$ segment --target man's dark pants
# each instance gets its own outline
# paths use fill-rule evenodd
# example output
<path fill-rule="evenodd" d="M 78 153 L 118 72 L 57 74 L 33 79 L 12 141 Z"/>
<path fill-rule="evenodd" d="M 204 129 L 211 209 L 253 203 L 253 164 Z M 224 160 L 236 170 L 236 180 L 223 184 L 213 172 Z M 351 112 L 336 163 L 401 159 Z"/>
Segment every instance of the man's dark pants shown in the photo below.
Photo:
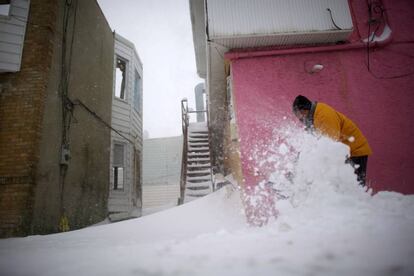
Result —
<path fill-rule="evenodd" d="M 356 157 L 351 157 L 349 160 L 349 162 L 353 167 L 357 176 L 357 179 L 360 185 L 365 186 L 366 184 L 366 176 L 367 166 L 368 156 L 358 156 Z"/>

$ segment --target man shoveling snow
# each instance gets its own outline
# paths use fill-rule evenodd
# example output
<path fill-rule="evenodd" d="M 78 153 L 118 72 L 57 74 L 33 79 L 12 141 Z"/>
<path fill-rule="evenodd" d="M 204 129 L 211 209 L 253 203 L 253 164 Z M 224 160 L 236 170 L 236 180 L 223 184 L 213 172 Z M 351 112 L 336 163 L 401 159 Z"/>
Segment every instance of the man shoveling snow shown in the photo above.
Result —
<path fill-rule="evenodd" d="M 349 161 L 354 167 L 358 177 L 358 181 L 362 186 L 366 186 L 366 173 L 368 157 L 372 152 L 367 140 L 355 123 L 341 113 L 326 104 L 318 102 L 312 102 L 304 96 L 300 95 L 295 98 L 293 105 L 293 112 L 300 121 L 305 124 L 307 129 L 311 132 L 315 131 L 336 141 L 339 141 L 349 146 L 350 150 L 350 156 Z"/>

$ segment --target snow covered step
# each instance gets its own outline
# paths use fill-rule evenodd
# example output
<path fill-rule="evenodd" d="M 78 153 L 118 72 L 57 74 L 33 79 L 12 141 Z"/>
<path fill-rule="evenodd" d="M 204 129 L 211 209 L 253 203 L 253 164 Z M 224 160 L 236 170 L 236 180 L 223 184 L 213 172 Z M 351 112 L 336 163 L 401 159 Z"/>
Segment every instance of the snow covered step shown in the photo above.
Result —
<path fill-rule="evenodd" d="M 187 175 L 195 176 L 196 175 L 204 175 L 209 174 L 211 173 L 211 169 L 206 167 L 207 168 L 199 168 L 195 169 L 193 168 L 190 170 L 191 169 L 187 169 Z"/>
<path fill-rule="evenodd" d="M 192 145 L 196 144 L 196 145 L 201 143 L 205 143 L 205 146 L 210 146 L 210 144 L 207 138 L 206 139 L 202 139 L 199 138 L 192 140 L 189 139 L 188 142 L 188 144 Z"/>
<path fill-rule="evenodd" d="M 210 174 L 211 172 L 211 170 L 207 169 L 207 170 L 205 169 L 203 170 L 187 170 L 187 175 L 190 176 L 195 176 L 196 174 L 201 176 L 203 175 Z"/>
<path fill-rule="evenodd" d="M 189 144 L 190 143 L 194 142 L 192 141 L 193 139 L 197 139 L 195 142 L 204 142 L 208 143 L 209 142 L 209 138 L 207 137 L 189 137 L 188 142 L 189 140 Z"/>
<path fill-rule="evenodd" d="M 190 148 L 189 147 L 188 152 L 194 154 L 198 154 L 198 156 L 203 156 L 201 155 L 209 156 L 209 150 L 202 149 L 196 148 Z"/>
<path fill-rule="evenodd" d="M 199 196 L 195 197 L 189 196 L 190 195 L 185 195 L 184 199 L 184 203 L 190 202 L 192 201 L 200 198 Z"/>
<path fill-rule="evenodd" d="M 194 146 L 196 147 L 192 146 L 189 146 L 188 150 L 192 150 L 193 151 L 195 150 L 200 151 L 204 151 L 208 152 L 209 151 L 209 147 L 200 147 Z"/>
<path fill-rule="evenodd" d="M 210 193 L 211 192 L 210 189 L 196 190 L 188 190 L 188 188 L 185 192 L 185 196 L 189 196 L 198 197 L 204 196 Z"/>
<path fill-rule="evenodd" d="M 196 174 L 188 175 L 187 178 L 187 182 L 197 183 L 205 181 L 207 181 L 211 180 L 211 178 L 210 173 L 206 174 Z M 203 177 L 200 179 L 190 179 L 188 178 L 193 178 L 195 177 Z"/>
<path fill-rule="evenodd" d="M 208 127 L 206 122 L 193 122 L 189 124 L 188 128 L 191 130 L 197 131 L 198 130 L 208 130 Z"/>
<path fill-rule="evenodd" d="M 190 147 L 207 147 L 207 149 L 209 145 L 208 144 L 208 143 L 189 143 Z"/>
<path fill-rule="evenodd" d="M 210 155 L 209 151 L 192 150 L 190 150 L 192 151 L 188 153 L 188 158 L 205 158 L 210 156 Z"/>
<path fill-rule="evenodd" d="M 199 172 L 195 171 L 193 172 L 187 172 L 187 177 L 206 177 L 207 180 L 210 176 L 210 172 Z M 193 178 L 192 180 L 194 180 Z"/>
<path fill-rule="evenodd" d="M 187 174 L 206 174 L 211 172 L 211 169 L 209 168 L 204 168 L 202 167 L 192 168 L 190 171 L 187 166 Z"/>
<path fill-rule="evenodd" d="M 194 130 L 190 129 L 188 132 L 188 133 L 193 134 L 197 134 L 208 135 L 208 130 Z"/>
<path fill-rule="evenodd" d="M 192 159 L 201 158 L 208 158 L 210 157 L 210 153 L 205 151 L 192 151 L 188 153 L 187 159 L 191 159 L 192 157 Z"/>
<path fill-rule="evenodd" d="M 189 146 L 196 147 L 207 147 L 208 149 L 209 145 L 208 143 L 189 143 Z"/>
<path fill-rule="evenodd" d="M 198 152 L 198 153 L 202 152 L 206 152 L 206 153 L 210 152 L 209 148 L 205 149 L 206 148 L 194 147 L 188 147 L 188 151 L 191 152 Z"/>
<path fill-rule="evenodd" d="M 205 181 L 203 182 L 196 183 L 188 182 L 186 183 L 186 187 L 190 189 L 193 188 L 211 188 L 212 184 L 212 182 L 210 181 Z"/>
<path fill-rule="evenodd" d="M 190 133 L 189 136 L 190 139 L 208 139 L 208 133 Z"/>
<path fill-rule="evenodd" d="M 200 168 L 200 169 L 203 168 L 210 168 L 211 166 L 211 164 L 209 163 L 204 163 L 202 164 L 189 164 L 187 165 L 187 169 Z"/>
<path fill-rule="evenodd" d="M 188 161 L 191 162 L 205 162 L 203 161 L 207 162 L 210 162 L 210 158 L 206 158 L 200 157 L 201 158 L 195 157 L 191 157 L 193 158 L 189 158 Z"/>
<path fill-rule="evenodd" d="M 186 163 L 193 165 L 201 165 L 210 163 L 210 160 L 201 161 L 197 160 L 198 161 L 189 161 Z"/>
<path fill-rule="evenodd" d="M 193 138 L 189 137 L 191 138 L 187 140 L 191 143 L 193 143 L 204 142 L 208 144 L 208 138 Z"/>
<path fill-rule="evenodd" d="M 210 162 L 210 160 L 201 161 L 197 160 L 198 161 L 189 161 L 186 163 L 193 165 L 198 165 L 209 164 Z"/>
<path fill-rule="evenodd" d="M 208 153 L 209 151 L 209 147 L 192 147 L 191 144 L 188 148 L 188 150 L 191 154 L 192 152 L 196 153 L 204 152 Z"/>
<path fill-rule="evenodd" d="M 210 152 L 205 150 L 193 149 L 192 148 L 190 152 L 188 152 L 188 157 L 191 158 L 204 157 L 209 156 Z"/>
<path fill-rule="evenodd" d="M 186 178 L 187 182 L 195 183 L 199 183 L 202 182 L 211 181 L 211 179 L 210 175 L 206 175 L 208 176 L 189 176 Z"/>

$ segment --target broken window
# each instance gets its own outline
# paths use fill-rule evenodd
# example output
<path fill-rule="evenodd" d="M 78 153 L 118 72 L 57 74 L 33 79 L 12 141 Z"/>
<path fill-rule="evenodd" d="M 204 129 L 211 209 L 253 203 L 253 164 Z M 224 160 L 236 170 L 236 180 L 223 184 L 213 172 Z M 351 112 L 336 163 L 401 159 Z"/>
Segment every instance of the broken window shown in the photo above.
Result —
<path fill-rule="evenodd" d="M 115 96 L 118 98 L 122 99 L 126 99 L 125 91 L 126 71 L 126 66 L 127 62 L 121 58 L 117 57 L 116 62 L 115 82 Z"/>
<path fill-rule="evenodd" d="M 142 79 L 138 72 L 136 70 L 135 72 L 134 91 L 134 107 L 136 111 L 140 113 L 140 109 L 142 96 Z"/>
<path fill-rule="evenodd" d="M 0 0 L 0 15 L 5 16 L 9 16 L 10 12 L 10 0 Z"/>
<path fill-rule="evenodd" d="M 116 190 L 123 190 L 124 186 L 124 145 L 122 144 L 114 144 L 113 151 L 113 163 L 112 168 L 113 180 L 112 178 L 113 185 L 113 189 Z"/>

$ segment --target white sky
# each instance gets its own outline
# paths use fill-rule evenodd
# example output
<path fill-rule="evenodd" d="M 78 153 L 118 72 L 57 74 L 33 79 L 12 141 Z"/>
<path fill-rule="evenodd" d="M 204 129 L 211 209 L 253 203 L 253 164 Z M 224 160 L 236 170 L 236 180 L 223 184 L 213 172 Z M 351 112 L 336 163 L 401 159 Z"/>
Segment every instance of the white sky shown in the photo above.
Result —
<path fill-rule="evenodd" d="M 181 135 L 181 113 L 180 100 L 185 97 L 189 100 L 189 107 L 195 107 L 194 96 L 194 87 L 203 80 L 197 77 L 188 0 L 97 0 L 112 29 L 122 36 L 133 42 L 142 61 L 144 70 L 143 76 L 144 130 L 148 130 L 150 138 Z"/>

